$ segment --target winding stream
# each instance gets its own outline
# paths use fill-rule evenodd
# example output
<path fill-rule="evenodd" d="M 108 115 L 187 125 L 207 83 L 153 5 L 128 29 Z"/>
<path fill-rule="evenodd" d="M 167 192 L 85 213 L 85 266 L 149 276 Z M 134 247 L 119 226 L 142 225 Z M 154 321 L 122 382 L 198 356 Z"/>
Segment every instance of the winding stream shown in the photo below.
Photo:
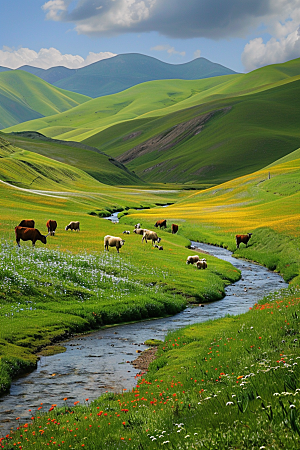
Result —
<path fill-rule="evenodd" d="M 41 411 L 47 411 L 52 404 L 63 406 L 65 396 L 69 405 L 73 405 L 74 401 L 85 402 L 87 398 L 91 401 L 107 391 L 119 392 L 123 389 L 131 389 L 136 383 L 135 376 L 139 371 L 132 366 L 131 362 L 138 356 L 137 351 L 148 348 L 142 343 L 148 339 L 154 338 L 163 340 L 169 330 L 173 330 L 184 326 L 214 318 L 219 318 L 229 314 L 236 315 L 247 311 L 257 300 L 270 293 L 288 286 L 278 274 L 271 272 L 259 265 L 246 261 L 233 258 L 228 250 L 204 244 L 192 242 L 193 246 L 204 250 L 212 255 L 230 262 L 242 272 L 242 279 L 226 288 L 226 295 L 222 300 L 206 304 L 202 307 L 197 306 L 189 307 L 180 313 L 172 317 L 165 318 L 109 328 L 78 337 L 63 344 L 67 348 L 65 353 L 40 358 L 36 370 L 12 383 L 10 394 L 0 398 L 0 438 L 19 424 L 15 419 L 19 416 L 21 424 L 37 414 L 37 409 L 43 403 Z"/>

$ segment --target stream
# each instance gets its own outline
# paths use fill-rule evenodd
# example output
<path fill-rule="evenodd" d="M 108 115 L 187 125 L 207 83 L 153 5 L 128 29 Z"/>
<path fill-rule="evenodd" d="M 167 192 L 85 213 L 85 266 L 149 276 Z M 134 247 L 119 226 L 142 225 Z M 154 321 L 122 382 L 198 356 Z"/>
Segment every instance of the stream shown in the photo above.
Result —
<path fill-rule="evenodd" d="M 112 327 L 77 337 L 63 343 L 66 349 L 65 353 L 40 358 L 36 370 L 12 383 L 10 393 L 0 398 L 0 438 L 18 425 L 17 416 L 22 424 L 38 413 L 38 408 L 42 406 L 40 412 L 47 411 L 53 403 L 60 407 L 66 403 L 71 407 L 76 400 L 85 403 L 86 399 L 93 400 L 108 391 L 119 392 L 130 389 L 137 383 L 135 377 L 139 371 L 132 366 L 131 362 L 137 358 L 139 352 L 148 348 L 142 343 L 148 339 L 164 339 L 168 331 L 199 322 L 222 317 L 228 314 L 235 315 L 246 312 L 257 301 L 272 292 L 277 291 L 288 286 L 283 280 L 281 276 L 268 270 L 260 265 L 232 257 L 231 252 L 225 249 L 201 243 L 192 242 L 192 246 L 203 250 L 221 259 L 228 261 L 242 272 L 242 279 L 226 288 L 226 295 L 222 300 L 204 304 L 204 307 L 190 306 L 176 315 L 171 317 Z"/>

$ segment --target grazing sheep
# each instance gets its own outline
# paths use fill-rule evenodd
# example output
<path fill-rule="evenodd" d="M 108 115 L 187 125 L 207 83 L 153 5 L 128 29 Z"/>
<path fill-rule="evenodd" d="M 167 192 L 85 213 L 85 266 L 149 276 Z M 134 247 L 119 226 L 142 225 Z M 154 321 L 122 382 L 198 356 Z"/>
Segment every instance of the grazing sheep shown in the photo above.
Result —
<path fill-rule="evenodd" d="M 196 263 L 200 259 L 198 255 L 194 255 L 192 256 L 188 256 L 186 262 L 186 264 L 192 264 Z"/>
<path fill-rule="evenodd" d="M 145 230 L 145 229 L 140 228 L 138 229 L 134 229 L 133 231 L 134 233 L 139 235 L 143 235 L 143 234 Z"/>
<path fill-rule="evenodd" d="M 133 227 L 136 229 L 140 229 L 141 225 L 142 224 L 138 223 Z"/>
<path fill-rule="evenodd" d="M 196 262 L 197 269 L 206 269 L 207 267 L 207 263 L 205 258 L 202 259 Z"/>
<path fill-rule="evenodd" d="M 236 240 L 236 246 L 238 250 L 239 248 L 240 243 L 244 243 L 246 246 L 247 247 L 248 242 L 252 235 L 252 233 L 249 233 L 245 235 L 237 235 L 235 236 Z"/>
<path fill-rule="evenodd" d="M 116 247 L 118 253 L 119 253 L 119 249 L 124 245 L 125 241 L 119 237 L 112 236 L 108 235 L 107 234 L 104 238 L 104 250 L 105 250 L 109 251 L 108 247 Z"/>
<path fill-rule="evenodd" d="M 71 230 L 75 230 L 80 231 L 80 222 L 78 221 L 71 221 L 65 228 L 66 231 L 70 229 Z"/>
<path fill-rule="evenodd" d="M 129 230 L 125 230 L 124 232 L 123 230 L 123 234 L 130 234 L 130 231 Z"/>
<path fill-rule="evenodd" d="M 156 232 L 145 229 L 144 230 L 143 236 L 142 241 L 143 243 L 144 239 L 147 244 L 147 240 L 152 240 L 152 245 L 155 245 L 155 242 L 159 243 L 161 240 L 162 239 L 158 237 Z"/>

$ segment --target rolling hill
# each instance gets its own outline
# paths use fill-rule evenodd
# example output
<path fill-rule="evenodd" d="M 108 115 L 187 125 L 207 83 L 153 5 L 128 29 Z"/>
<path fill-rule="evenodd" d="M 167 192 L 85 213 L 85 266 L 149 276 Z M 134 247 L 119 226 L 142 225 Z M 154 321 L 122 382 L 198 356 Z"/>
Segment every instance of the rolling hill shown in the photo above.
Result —
<path fill-rule="evenodd" d="M 300 116 L 300 109 L 296 100 L 300 95 L 300 58 L 284 64 L 268 66 L 247 74 L 231 75 L 200 80 L 186 81 L 182 80 L 156 81 L 141 84 L 120 93 L 91 100 L 64 113 L 18 125 L 4 130 L 8 132 L 15 131 L 34 130 L 55 138 L 80 141 L 85 144 L 100 149 L 125 164 L 141 178 L 147 182 L 187 183 L 205 186 L 221 183 L 235 177 L 241 176 L 268 165 L 299 147 L 300 133 L 298 127 Z"/>
<path fill-rule="evenodd" d="M 78 94 L 55 87 L 49 84 L 32 74 L 18 70 L 17 71 L 9 70 L 0 73 L 0 129 L 26 121 L 56 114 L 70 109 L 89 100 L 89 97 Z"/>
<path fill-rule="evenodd" d="M 141 186 L 145 183 L 121 163 L 97 149 L 80 143 L 55 140 L 34 132 L 23 132 L 10 135 L 6 135 L 0 134 L 0 146 L 3 139 L 12 146 L 23 150 L 22 155 L 30 152 L 32 158 L 35 154 L 52 159 L 55 168 L 58 162 L 73 168 L 78 169 L 101 183 L 108 185 L 137 185 Z M 1 163 L 7 166 L 8 160 L 1 160 Z M 45 169 L 36 169 L 37 172 L 41 171 L 44 175 Z M 2 174 L 2 180 L 7 181 L 6 176 Z M 13 180 L 12 174 L 7 176 Z M 40 182 L 39 177 L 36 179 Z M 68 178 L 72 179 L 72 175 Z M 20 181 L 16 182 L 20 185 Z"/>
<path fill-rule="evenodd" d="M 132 53 L 118 55 L 114 57 L 99 61 L 79 69 L 68 69 L 64 67 L 53 67 L 46 70 L 29 66 L 22 66 L 19 69 L 29 72 L 60 88 L 83 94 L 94 98 L 119 92 L 141 83 L 154 80 L 175 79 L 193 80 L 237 73 L 232 70 L 203 58 L 198 58 L 190 62 L 176 65 L 163 62 L 155 58 L 140 54 Z"/>

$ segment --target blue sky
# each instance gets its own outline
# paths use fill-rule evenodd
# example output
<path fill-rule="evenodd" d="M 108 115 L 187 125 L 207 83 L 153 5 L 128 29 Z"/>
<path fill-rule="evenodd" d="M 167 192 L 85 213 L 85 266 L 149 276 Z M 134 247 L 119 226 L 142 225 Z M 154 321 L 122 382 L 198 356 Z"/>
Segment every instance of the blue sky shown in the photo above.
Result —
<path fill-rule="evenodd" d="M 280 63 L 300 56 L 300 39 L 299 35 L 300 15 L 300 0 L 93 0 L 10 0 L 3 0 L 0 9 L 0 66 L 16 68 L 25 64 L 46 68 L 58 65 L 64 65 L 71 68 L 81 67 L 101 59 L 118 54 L 135 52 L 145 54 L 173 64 L 185 63 L 201 56 L 239 72 L 247 72 L 268 64 Z"/>

